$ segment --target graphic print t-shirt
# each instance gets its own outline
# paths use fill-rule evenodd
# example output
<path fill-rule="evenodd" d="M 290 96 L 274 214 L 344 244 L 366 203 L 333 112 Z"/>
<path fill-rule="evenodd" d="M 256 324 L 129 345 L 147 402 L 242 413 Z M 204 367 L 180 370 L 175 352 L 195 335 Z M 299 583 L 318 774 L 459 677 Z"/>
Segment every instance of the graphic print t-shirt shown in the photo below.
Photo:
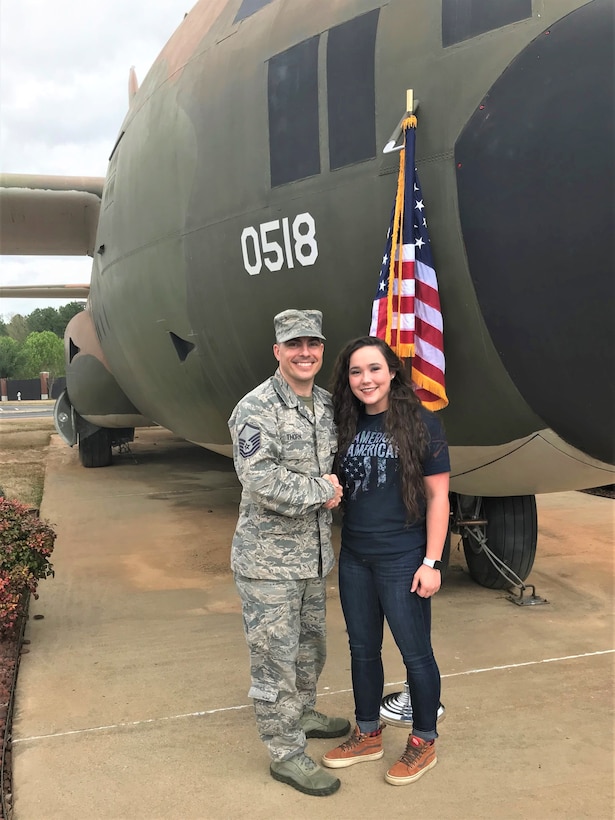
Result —
<path fill-rule="evenodd" d="M 342 532 L 342 545 L 356 553 L 370 555 L 394 555 L 419 548 L 426 543 L 426 529 L 424 504 L 419 520 L 409 523 L 401 494 L 401 481 L 397 452 L 384 431 L 385 413 L 373 415 L 362 415 L 359 419 L 357 434 L 342 458 L 340 468 L 345 504 Z M 424 475 L 434 475 L 450 471 L 450 466 L 447 442 L 441 423 L 433 413 L 421 408 L 429 436 L 428 452 L 422 464 Z"/>

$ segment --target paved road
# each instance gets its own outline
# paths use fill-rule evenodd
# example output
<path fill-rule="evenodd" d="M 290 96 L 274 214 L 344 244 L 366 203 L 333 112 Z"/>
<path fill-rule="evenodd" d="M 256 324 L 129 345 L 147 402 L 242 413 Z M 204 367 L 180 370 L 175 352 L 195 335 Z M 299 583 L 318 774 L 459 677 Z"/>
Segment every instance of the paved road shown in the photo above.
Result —
<path fill-rule="evenodd" d="M 33 401 L 31 402 L 22 401 L 18 402 L 4 402 L 0 403 L 0 421 L 3 419 L 12 419 L 35 418 L 49 417 L 53 416 L 54 401 Z"/>
<path fill-rule="evenodd" d="M 257 737 L 248 698 L 248 663 L 237 596 L 228 569 L 229 545 L 237 511 L 238 484 L 229 462 L 178 440 L 162 429 L 139 430 L 131 454 L 121 455 L 112 469 L 83 470 L 76 454 L 52 436 L 41 514 L 57 525 L 56 578 L 42 582 L 39 600 L 32 602 L 27 634 L 30 652 L 21 659 L 13 733 L 15 820 L 302 820 L 411 817 L 415 812 L 440 820 L 611 819 L 613 806 L 613 500 L 576 493 L 556 494 L 539 498 L 539 548 L 531 580 L 549 605 L 524 609 L 508 602 L 503 593 L 480 588 L 469 579 L 461 553 L 454 552 L 445 587 L 434 600 L 434 643 L 442 674 L 447 717 L 440 727 L 438 767 L 414 785 L 394 789 L 382 777 L 406 744 L 403 728 L 386 727 L 384 759 L 340 771 L 342 789 L 328 798 L 307 797 L 269 778 L 267 754 Z M 348 649 L 334 573 L 328 584 L 329 658 L 321 679 L 319 709 L 352 718 Z M 398 690 L 404 672 L 397 652 L 388 634 L 383 648 L 388 692 Z M 332 742 L 312 739 L 308 748 L 318 758 Z"/>

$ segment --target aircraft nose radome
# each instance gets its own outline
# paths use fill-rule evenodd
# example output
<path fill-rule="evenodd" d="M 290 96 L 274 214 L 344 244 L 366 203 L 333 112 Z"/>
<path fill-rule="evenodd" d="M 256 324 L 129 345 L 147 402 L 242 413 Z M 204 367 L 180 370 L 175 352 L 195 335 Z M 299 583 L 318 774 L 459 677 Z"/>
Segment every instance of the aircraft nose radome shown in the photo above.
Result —
<path fill-rule="evenodd" d="M 487 327 L 506 369 L 529 406 L 564 440 L 586 453 L 607 463 L 614 463 L 613 421 L 615 417 L 614 250 L 614 127 L 613 0 L 594 0 L 556 23 L 525 48 L 499 78 L 467 124 L 456 145 L 459 206 L 470 271 Z"/>

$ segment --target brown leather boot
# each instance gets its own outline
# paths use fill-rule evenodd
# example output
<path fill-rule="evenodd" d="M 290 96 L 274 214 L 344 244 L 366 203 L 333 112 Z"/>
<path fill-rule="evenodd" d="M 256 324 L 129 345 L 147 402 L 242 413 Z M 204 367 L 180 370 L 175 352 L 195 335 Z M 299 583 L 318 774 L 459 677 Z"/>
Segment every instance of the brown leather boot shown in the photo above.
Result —
<path fill-rule="evenodd" d="M 325 754 L 322 759 L 322 765 L 331 768 L 341 768 L 350 766 L 356 763 L 377 760 L 383 757 L 382 736 L 383 726 L 371 733 L 361 733 L 356 725 L 353 732 L 348 740 Z"/>

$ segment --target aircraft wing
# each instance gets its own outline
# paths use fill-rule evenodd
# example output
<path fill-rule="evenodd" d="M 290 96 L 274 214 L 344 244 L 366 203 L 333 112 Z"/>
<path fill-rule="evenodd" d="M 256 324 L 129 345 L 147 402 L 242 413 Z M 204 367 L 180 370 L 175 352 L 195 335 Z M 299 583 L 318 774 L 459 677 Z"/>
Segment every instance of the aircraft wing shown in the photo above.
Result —
<path fill-rule="evenodd" d="M 11 174 L 0 174 L 0 253 L 7 255 L 93 255 L 103 187 L 104 178 Z"/>
<path fill-rule="evenodd" d="M 0 286 L 0 298 L 17 298 L 76 299 L 88 299 L 90 288 L 90 284 L 82 284 L 72 285 L 60 284 L 58 285 L 9 286 Z"/>

